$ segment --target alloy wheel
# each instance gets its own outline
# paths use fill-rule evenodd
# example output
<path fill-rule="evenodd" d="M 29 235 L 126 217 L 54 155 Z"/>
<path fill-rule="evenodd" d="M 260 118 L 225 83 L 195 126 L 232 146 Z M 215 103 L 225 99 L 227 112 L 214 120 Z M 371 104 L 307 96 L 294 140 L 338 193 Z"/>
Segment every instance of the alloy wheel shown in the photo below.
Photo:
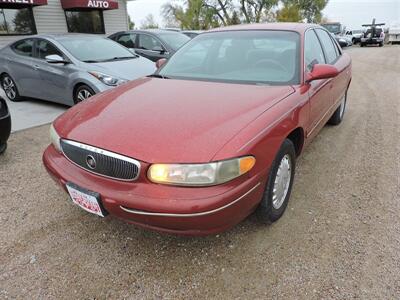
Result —
<path fill-rule="evenodd" d="M 288 193 L 291 181 L 292 173 L 292 163 L 289 154 L 286 154 L 282 159 L 279 166 L 275 179 L 274 184 L 272 196 L 272 203 L 274 208 L 278 210 L 284 202 Z"/>
<path fill-rule="evenodd" d="M 7 96 L 10 100 L 14 100 L 16 98 L 17 94 L 17 90 L 15 85 L 13 81 L 9 76 L 5 76 L 2 81 L 3 88 Z"/>
<path fill-rule="evenodd" d="M 77 97 L 77 102 L 81 102 L 91 97 L 92 96 L 93 96 L 91 92 L 86 89 L 82 89 L 78 92 Z"/>

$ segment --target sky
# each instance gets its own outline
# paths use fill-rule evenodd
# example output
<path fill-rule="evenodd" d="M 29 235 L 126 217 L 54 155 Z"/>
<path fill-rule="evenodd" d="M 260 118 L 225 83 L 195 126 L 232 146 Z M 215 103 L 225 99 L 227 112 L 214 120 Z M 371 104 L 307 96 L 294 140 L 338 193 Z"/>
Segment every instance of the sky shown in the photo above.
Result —
<path fill-rule="evenodd" d="M 360 29 L 362 24 L 370 23 L 374 17 L 378 23 L 386 23 L 388 27 L 392 22 L 400 22 L 400 0 L 330 0 L 322 13 L 331 21 L 339 21 L 349 29 Z M 138 0 L 128 2 L 128 12 L 138 28 L 139 27 L 147 15 L 152 14 L 159 25 L 163 26 L 163 19 L 161 15 L 161 9 L 162 5 L 171 1 L 171 0 Z M 172 0 L 174 2 L 181 2 L 178 0 Z"/>

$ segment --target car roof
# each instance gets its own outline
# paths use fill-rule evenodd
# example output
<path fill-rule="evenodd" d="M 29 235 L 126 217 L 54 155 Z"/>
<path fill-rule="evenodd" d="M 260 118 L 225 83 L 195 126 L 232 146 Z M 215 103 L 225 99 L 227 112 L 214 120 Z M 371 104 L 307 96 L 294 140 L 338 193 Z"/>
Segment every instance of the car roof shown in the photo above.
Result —
<path fill-rule="evenodd" d="M 278 30 L 293 31 L 301 33 L 304 33 L 307 29 L 312 28 L 318 27 L 319 28 L 323 28 L 317 24 L 302 23 L 280 22 L 276 23 L 262 23 L 238 25 L 223 27 L 210 30 L 209 32 L 227 31 L 244 30 Z"/>
<path fill-rule="evenodd" d="M 106 38 L 103 36 L 91 34 L 71 33 L 61 33 L 59 34 L 43 34 L 32 36 L 35 38 L 44 38 L 56 40 L 64 40 L 72 38 L 77 39 L 93 39 Z"/>
<path fill-rule="evenodd" d="M 117 32 L 120 33 L 128 33 L 126 32 L 133 33 L 148 33 L 156 35 L 161 33 L 174 34 L 178 33 L 179 34 L 183 34 L 179 31 L 175 31 L 163 29 L 140 29 L 138 30 L 132 30 Z"/>

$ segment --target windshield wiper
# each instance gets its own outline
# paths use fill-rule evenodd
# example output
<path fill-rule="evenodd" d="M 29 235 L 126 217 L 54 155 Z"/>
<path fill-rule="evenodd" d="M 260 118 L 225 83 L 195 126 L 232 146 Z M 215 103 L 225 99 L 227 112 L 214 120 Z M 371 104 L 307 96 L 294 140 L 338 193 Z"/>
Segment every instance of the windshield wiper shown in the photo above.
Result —
<path fill-rule="evenodd" d="M 146 76 L 149 77 L 158 78 L 165 79 L 171 79 L 169 77 L 158 74 L 153 74 Z"/>
<path fill-rule="evenodd" d="M 97 60 L 83 60 L 83 62 L 88 63 L 98 63 L 102 61 Z"/>
<path fill-rule="evenodd" d="M 104 62 L 112 61 L 121 60 L 131 59 L 135 59 L 139 57 L 138 55 L 134 56 L 133 55 L 131 56 L 127 56 L 115 57 L 108 59 L 104 60 Z"/>

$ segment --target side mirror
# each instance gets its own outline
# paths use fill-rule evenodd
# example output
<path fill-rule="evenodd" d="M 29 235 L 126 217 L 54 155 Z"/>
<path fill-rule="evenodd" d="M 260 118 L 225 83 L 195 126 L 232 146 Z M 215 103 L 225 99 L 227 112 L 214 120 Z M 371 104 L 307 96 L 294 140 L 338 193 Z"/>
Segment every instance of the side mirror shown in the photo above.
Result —
<path fill-rule="evenodd" d="M 167 61 L 167 59 L 163 58 L 156 61 L 156 68 L 158 69 L 162 67 Z"/>
<path fill-rule="evenodd" d="M 315 80 L 326 79 L 336 77 L 339 73 L 338 69 L 335 67 L 331 65 L 325 64 L 315 64 L 311 72 L 306 73 L 306 82 L 308 83 Z"/>
<path fill-rule="evenodd" d="M 45 57 L 46 62 L 52 64 L 68 64 L 69 62 L 65 60 L 60 55 L 54 54 L 53 55 L 49 55 Z"/>
<path fill-rule="evenodd" d="M 161 54 L 165 52 L 165 50 L 160 46 L 157 46 L 153 47 L 152 51 L 159 52 Z"/>

